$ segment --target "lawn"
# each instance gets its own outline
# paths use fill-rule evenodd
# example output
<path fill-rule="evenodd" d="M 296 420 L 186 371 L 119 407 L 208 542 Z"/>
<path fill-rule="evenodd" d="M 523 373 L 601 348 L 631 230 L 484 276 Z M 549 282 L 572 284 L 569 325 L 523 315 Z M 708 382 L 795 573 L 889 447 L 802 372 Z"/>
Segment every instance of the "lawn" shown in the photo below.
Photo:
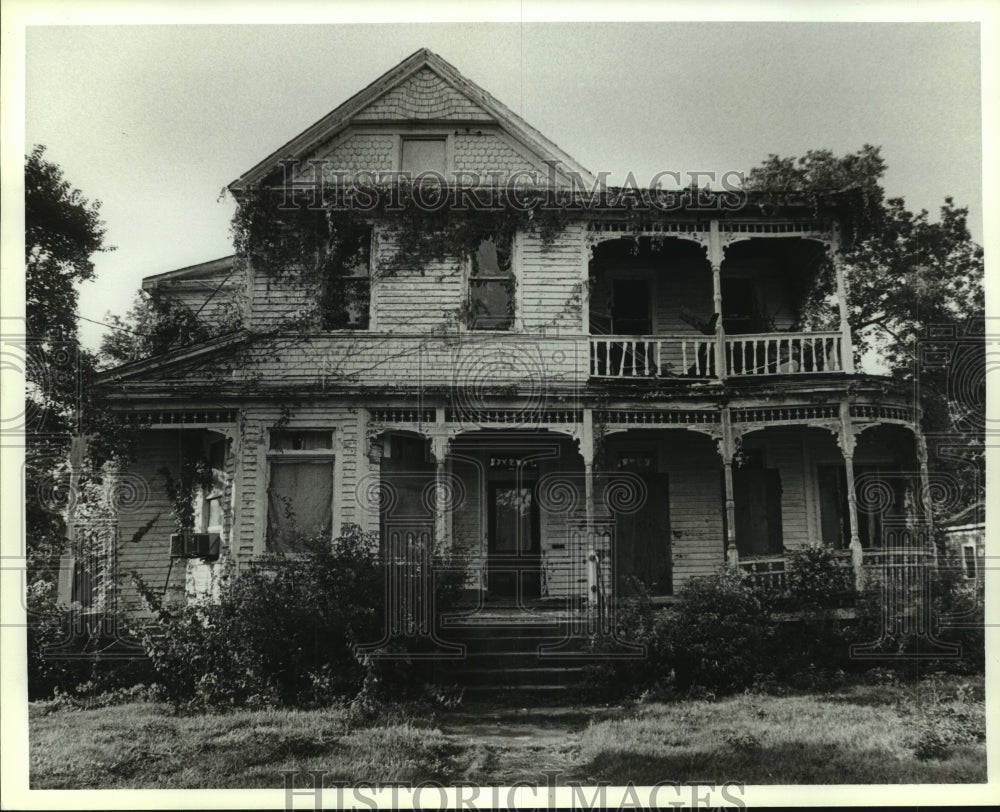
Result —
<path fill-rule="evenodd" d="M 965 783 L 986 781 L 985 715 L 982 678 L 935 677 L 918 683 L 873 685 L 857 683 L 826 691 L 758 692 L 722 699 L 646 702 L 610 707 L 515 708 L 467 706 L 424 714 L 389 712 L 375 722 L 365 721 L 345 709 L 182 714 L 165 704 L 141 703 L 78 711 L 35 702 L 30 709 L 30 764 L 32 788 L 279 788 L 286 770 L 326 770 L 326 781 L 420 782 L 508 784 L 518 780 L 544 784 L 543 769 L 561 770 L 560 781 L 652 784 L 658 781 L 761 784 L 864 783 Z"/>

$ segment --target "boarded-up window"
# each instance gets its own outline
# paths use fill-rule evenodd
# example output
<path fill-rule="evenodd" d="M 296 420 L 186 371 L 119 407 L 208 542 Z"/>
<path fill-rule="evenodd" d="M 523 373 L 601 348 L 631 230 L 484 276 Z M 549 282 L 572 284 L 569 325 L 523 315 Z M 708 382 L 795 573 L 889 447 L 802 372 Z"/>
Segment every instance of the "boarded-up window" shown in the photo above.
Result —
<path fill-rule="evenodd" d="M 413 177 L 426 172 L 436 172 L 444 175 L 446 168 L 446 138 L 403 138 L 401 148 L 400 171 L 410 173 Z"/>
<path fill-rule="evenodd" d="M 515 303 L 515 280 L 512 264 L 512 238 L 489 238 L 482 241 L 472 258 L 470 278 L 470 328 L 476 330 L 508 330 L 513 326 Z"/>
<path fill-rule="evenodd" d="M 306 539 L 320 537 L 329 538 L 332 532 L 334 457 L 332 453 L 332 433 L 328 430 L 271 431 L 268 460 L 267 519 L 266 546 L 268 553 L 290 553 L 301 552 L 307 549 Z"/>

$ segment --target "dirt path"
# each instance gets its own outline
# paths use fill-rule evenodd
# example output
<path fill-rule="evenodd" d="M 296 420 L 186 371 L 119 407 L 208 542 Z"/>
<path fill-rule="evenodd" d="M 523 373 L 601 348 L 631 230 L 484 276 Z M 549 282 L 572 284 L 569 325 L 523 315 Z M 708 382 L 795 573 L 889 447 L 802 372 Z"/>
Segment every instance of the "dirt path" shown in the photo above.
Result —
<path fill-rule="evenodd" d="M 522 708 L 498 706 L 468 707 L 449 713 L 440 719 L 440 729 L 456 746 L 457 779 L 482 784 L 508 785 L 520 781 L 544 786 L 547 780 L 546 771 L 559 770 L 559 782 L 564 784 L 566 780 L 586 780 L 586 774 L 578 763 L 579 735 L 591 722 L 618 715 L 622 709 L 614 707 L 574 707 Z"/>

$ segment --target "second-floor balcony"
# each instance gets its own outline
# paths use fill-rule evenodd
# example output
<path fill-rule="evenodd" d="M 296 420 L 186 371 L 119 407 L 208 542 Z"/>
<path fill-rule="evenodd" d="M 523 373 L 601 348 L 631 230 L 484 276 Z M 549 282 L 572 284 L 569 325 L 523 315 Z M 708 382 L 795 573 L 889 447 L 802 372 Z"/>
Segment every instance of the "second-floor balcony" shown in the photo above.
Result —
<path fill-rule="evenodd" d="M 596 246 L 589 267 L 589 376 L 593 379 L 712 379 L 847 372 L 852 371 L 850 339 L 844 326 L 841 288 L 825 245 L 818 240 L 783 236 L 736 241 L 712 263 L 699 243 L 678 238 L 609 239 Z"/>
<path fill-rule="evenodd" d="M 590 336 L 590 376 L 594 378 L 620 379 L 637 378 L 717 378 L 722 368 L 726 377 L 845 372 L 842 335 L 839 331 L 802 333 L 782 332 L 726 336 L 722 337 L 693 335 Z"/>

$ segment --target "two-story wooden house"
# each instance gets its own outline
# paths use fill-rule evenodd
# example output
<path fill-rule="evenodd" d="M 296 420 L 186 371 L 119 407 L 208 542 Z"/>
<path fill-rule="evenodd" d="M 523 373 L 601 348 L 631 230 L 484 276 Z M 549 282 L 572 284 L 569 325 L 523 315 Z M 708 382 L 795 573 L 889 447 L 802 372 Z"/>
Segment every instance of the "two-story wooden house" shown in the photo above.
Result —
<path fill-rule="evenodd" d="M 229 189 L 244 203 L 258 188 L 343 183 L 361 173 L 408 173 L 443 179 L 451 190 L 472 178 L 510 189 L 535 176 L 579 203 L 546 232 L 529 216 L 512 233 L 486 232 L 475 251 L 407 265 L 391 206 L 369 210 L 335 296 L 339 319 L 324 320 L 316 279 L 255 265 L 255 255 L 230 257 L 147 278 L 143 287 L 177 297 L 208 321 L 241 308 L 244 329 L 111 370 L 103 378 L 111 405 L 141 429 L 133 472 L 148 482 L 148 499 L 119 515 L 119 567 L 139 570 L 148 583 L 205 592 L 226 558 L 240 564 L 271 553 L 295 552 L 303 534 L 337 534 L 345 524 L 380 533 L 384 549 L 396 555 L 421 538 L 454 556 L 472 598 L 531 607 L 552 603 L 570 608 L 633 590 L 637 578 L 656 596 L 669 596 L 686 580 L 728 563 L 773 579 L 790 551 L 815 542 L 840 550 L 857 572 L 886 545 L 926 544 L 919 475 L 926 477 L 926 455 L 911 394 L 855 369 L 843 271 L 838 261 L 842 208 L 836 195 L 821 201 L 690 192 L 679 204 L 636 217 L 618 200 L 581 201 L 594 178 L 565 152 L 438 56 L 421 49 L 234 181 Z M 195 531 L 220 534 L 221 558 L 171 558 L 172 519 L 162 469 L 176 472 L 193 456 L 207 461 L 213 481 L 195 492 Z"/>

